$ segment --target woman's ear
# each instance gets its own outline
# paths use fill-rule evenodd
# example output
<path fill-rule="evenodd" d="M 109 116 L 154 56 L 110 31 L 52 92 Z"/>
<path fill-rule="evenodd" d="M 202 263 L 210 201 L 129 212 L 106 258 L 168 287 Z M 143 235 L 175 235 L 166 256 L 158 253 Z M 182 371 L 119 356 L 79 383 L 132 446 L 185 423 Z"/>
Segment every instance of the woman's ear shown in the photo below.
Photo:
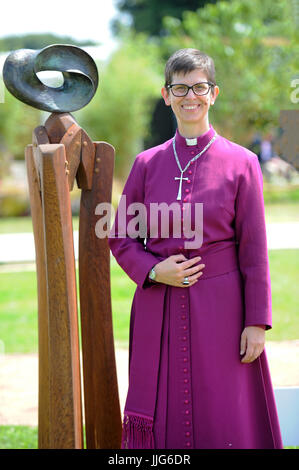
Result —
<path fill-rule="evenodd" d="M 172 105 L 171 104 L 170 98 L 168 90 L 164 87 L 161 89 L 161 93 L 165 103 L 168 106 Z"/>
<path fill-rule="evenodd" d="M 211 102 L 212 106 L 214 104 L 217 97 L 219 93 L 219 88 L 217 85 L 214 87 L 213 94 L 211 94 Z"/>

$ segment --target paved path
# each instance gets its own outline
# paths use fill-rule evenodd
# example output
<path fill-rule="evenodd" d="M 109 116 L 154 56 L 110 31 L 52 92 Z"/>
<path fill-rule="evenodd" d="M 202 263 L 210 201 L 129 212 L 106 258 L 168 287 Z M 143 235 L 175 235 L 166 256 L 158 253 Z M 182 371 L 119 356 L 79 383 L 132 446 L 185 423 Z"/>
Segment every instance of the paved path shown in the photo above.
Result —
<path fill-rule="evenodd" d="M 33 233 L 18 233 L 16 234 L 0 234 L 0 263 L 27 262 L 33 262 L 35 259 L 35 251 Z M 268 247 L 270 250 L 279 249 L 299 248 L 299 222 L 290 222 L 288 223 L 275 223 L 267 224 L 267 233 Z M 74 230 L 74 248 L 76 260 L 78 258 L 78 232 Z"/>
<path fill-rule="evenodd" d="M 4 355 L 0 356 L 0 424 L 5 425 L 11 424 L 18 425 L 37 425 L 38 398 L 38 362 L 37 355 L 32 354 L 22 355 Z M 266 342 L 266 348 L 274 388 L 281 387 L 290 387 L 299 386 L 299 339 L 294 341 L 272 342 Z M 116 348 L 116 359 L 119 390 L 121 410 L 123 411 L 125 402 L 128 384 L 127 376 L 128 366 L 128 353 L 127 349 Z"/>

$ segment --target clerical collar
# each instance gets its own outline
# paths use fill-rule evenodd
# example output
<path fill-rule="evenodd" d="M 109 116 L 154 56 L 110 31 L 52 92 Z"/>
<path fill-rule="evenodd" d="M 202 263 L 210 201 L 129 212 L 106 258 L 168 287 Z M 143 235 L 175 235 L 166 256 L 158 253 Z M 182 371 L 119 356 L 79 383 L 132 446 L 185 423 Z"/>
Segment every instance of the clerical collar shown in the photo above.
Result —
<path fill-rule="evenodd" d="M 197 138 L 185 138 L 187 146 L 192 146 L 197 145 Z"/>
<path fill-rule="evenodd" d="M 207 145 L 207 144 L 215 134 L 215 130 L 210 123 L 209 130 L 207 131 L 201 135 L 192 139 L 183 137 L 179 132 L 177 128 L 176 133 L 176 144 L 183 149 L 183 148 L 188 149 L 186 148 L 196 147 L 199 151 Z"/>

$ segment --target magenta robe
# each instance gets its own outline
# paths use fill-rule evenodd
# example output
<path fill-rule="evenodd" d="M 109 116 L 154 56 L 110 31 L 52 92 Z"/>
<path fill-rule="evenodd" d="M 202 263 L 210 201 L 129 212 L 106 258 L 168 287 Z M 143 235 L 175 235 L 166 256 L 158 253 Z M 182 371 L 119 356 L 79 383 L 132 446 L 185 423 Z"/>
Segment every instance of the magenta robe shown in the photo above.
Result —
<path fill-rule="evenodd" d="M 169 217 L 170 237 L 162 236 L 161 219 L 158 223 L 157 233 L 151 236 L 150 203 L 176 203 L 180 173 L 175 159 L 171 140 L 143 152 L 136 157 L 123 192 L 126 197 L 126 208 L 133 202 L 146 204 L 147 234 L 146 243 L 143 236 L 133 238 L 128 223 L 134 216 L 134 212 L 120 222 L 119 207 L 109 238 L 110 248 L 118 263 L 137 285 L 131 309 L 129 359 L 129 386 L 124 415 L 122 448 L 192 449 L 208 449 L 283 448 L 273 390 L 265 350 L 258 359 L 248 365 L 240 363 L 240 338 L 244 327 L 251 325 L 266 325 L 267 329 L 271 328 L 271 294 L 262 186 L 262 176 L 256 154 L 218 135 L 208 150 L 190 166 L 184 175 L 189 180 L 183 180 L 181 207 L 186 203 L 203 203 L 203 236 L 201 247 L 186 248 L 187 238 L 172 236 L 174 229 L 174 218 Z M 150 283 L 147 278 L 150 269 L 161 260 L 181 252 L 189 259 L 200 255 L 205 266 L 200 280 L 192 287 L 183 288 Z M 180 134 L 176 132 L 176 147 L 182 168 L 207 145 L 216 132 L 211 125 L 209 131 L 198 138 L 196 145 L 189 146 Z M 192 209 L 192 223 L 195 228 L 195 213 Z"/>

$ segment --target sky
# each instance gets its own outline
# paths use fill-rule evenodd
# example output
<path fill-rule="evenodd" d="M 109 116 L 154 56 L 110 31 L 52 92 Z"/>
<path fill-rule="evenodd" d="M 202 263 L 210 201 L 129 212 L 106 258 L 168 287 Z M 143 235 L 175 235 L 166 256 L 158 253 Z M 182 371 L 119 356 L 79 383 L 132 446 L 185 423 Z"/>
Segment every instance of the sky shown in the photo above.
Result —
<path fill-rule="evenodd" d="M 69 2 L 62 0 L 9 0 L 1 3 L 0 18 L 0 38 L 10 35 L 14 35 L 30 33 L 43 33 L 47 32 L 70 36 L 78 40 L 86 40 L 88 39 L 100 42 L 103 45 L 98 49 L 101 56 L 104 60 L 116 44 L 110 29 L 110 20 L 116 16 L 117 12 L 115 5 L 115 0 L 73 0 Z"/>

